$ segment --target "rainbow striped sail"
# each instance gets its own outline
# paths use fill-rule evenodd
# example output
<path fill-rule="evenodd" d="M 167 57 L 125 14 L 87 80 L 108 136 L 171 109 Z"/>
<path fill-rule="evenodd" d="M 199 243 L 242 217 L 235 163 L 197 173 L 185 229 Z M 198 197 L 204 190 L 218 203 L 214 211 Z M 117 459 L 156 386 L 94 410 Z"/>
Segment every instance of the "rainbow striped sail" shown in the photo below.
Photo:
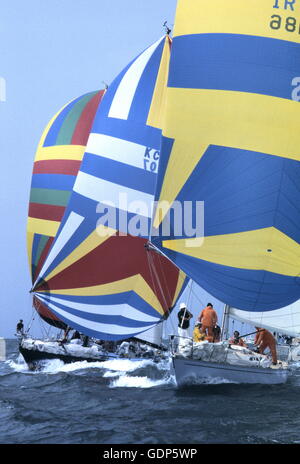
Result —
<path fill-rule="evenodd" d="M 71 192 L 60 222 L 56 222 L 53 237 L 44 259 L 34 270 L 33 291 L 36 299 L 61 321 L 87 335 L 106 340 L 117 340 L 131 337 L 150 329 L 168 317 L 187 282 L 186 276 L 164 256 L 150 250 L 146 247 L 150 231 L 161 144 L 161 127 L 170 54 L 170 39 L 164 37 L 148 48 L 128 65 L 112 83 L 98 107 L 82 160 L 77 174 L 68 185 Z M 108 207 L 117 220 L 113 223 L 103 221 Z"/>
<path fill-rule="evenodd" d="M 33 284 L 42 267 L 48 254 L 69 201 L 71 193 L 85 150 L 88 138 L 97 109 L 103 96 L 104 90 L 89 93 L 72 101 L 60 110 L 51 120 L 45 129 L 38 146 L 33 169 L 27 228 L 27 234 L 28 256 Z M 38 312 L 48 323 L 60 327 L 65 325 L 34 296 L 33 303 Z"/>
<path fill-rule="evenodd" d="M 267 311 L 286 306 L 300 298 L 300 186 L 300 109 L 298 96 L 300 79 L 300 8 L 296 3 L 265 0 L 179 0 L 177 10 L 167 93 L 160 169 L 156 198 L 170 205 L 161 213 L 156 215 L 154 222 L 155 231 L 153 242 L 198 284 L 218 299 L 237 308 L 253 311 Z M 204 202 L 204 233 L 200 230 L 191 235 L 184 233 L 175 235 L 174 226 L 167 235 L 161 231 L 169 218 L 168 213 L 176 201 L 183 205 L 183 202 Z"/>

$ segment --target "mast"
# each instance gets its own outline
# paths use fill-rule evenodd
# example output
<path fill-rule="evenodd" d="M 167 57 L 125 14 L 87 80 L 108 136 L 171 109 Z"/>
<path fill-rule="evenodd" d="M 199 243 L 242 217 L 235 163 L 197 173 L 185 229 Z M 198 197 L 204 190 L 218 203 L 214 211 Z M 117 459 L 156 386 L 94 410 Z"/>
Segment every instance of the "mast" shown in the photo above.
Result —
<path fill-rule="evenodd" d="M 230 312 L 230 306 L 226 304 L 225 304 L 223 316 L 222 321 L 221 336 L 221 340 L 225 340 L 227 339 L 229 334 L 228 333 L 229 320 Z"/>

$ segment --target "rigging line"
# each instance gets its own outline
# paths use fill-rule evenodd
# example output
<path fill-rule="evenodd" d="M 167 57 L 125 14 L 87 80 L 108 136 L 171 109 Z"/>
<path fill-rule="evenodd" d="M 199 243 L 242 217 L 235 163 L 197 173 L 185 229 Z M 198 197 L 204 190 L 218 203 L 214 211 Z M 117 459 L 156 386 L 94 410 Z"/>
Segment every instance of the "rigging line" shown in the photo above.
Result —
<path fill-rule="evenodd" d="M 32 312 L 30 320 L 28 326 L 27 330 L 25 332 L 26 336 L 28 334 L 32 326 L 33 322 L 35 319 L 36 309 L 35 311 L 34 305 L 32 300 Z"/>
<path fill-rule="evenodd" d="M 192 290 L 192 292 L 196 299 L 200 302 L 201 306 L 205 307 L 205 305 L 198 295 L 195 293 L 195 290 Z"/>
<path fill-rule="evenodd" d="M 151 250 L 147 249 L 147 258 L 150 271 L 150 273 L 154 289 L 156 289 L 156 287 L 153 275 L 153 267 L 151 266 L 151 262 L 150 262 L 153 258 L 149 253 L 149 251 Z M 169 310 L 168 305 L 166 305 L 168 314 L 168 317 L 164 319 L 168 319 L 170 315 L 170 311 Z M 174 327 L 172 326 L 173 331 L 174 329 Z M 172 320 L 171 323 L 172 324 Z M 156 292 L 157 294 L 157 291 Z"/>
<path fill-rule="evenodd" d="M 153 260 L 153 256 L 151 255 L 150 257 L 150 251 L 151 250 L 147 249 L 147 258 L 150 271 L 150 273 L 152 281 L 154 288 L 156 288 L 153 275 L 153 269 L 155 269 L 155 267 L 154 264 L 152 268 L 150 260 L 151 261 Z M 168 316 L 164 318 L 166 319 L 165 320 L 169 319 L 171 322 L 172 330 L 175 331 L 173 322 L 170 317 L 170 313 L 168 305 L 166 305 Z"/>
<path fill-rule="evenodd" d="M 190 305 L 192 292 L 193 282 L 193 281 L 192 279 L 190 283 L 190 287 L 187 303 L 187 307 L 190 308 L 191 308 L 192 305 Z M 188 328 L 188 333 L 190 333 L 190 324 Z M 185 313 L 184 316 L 185 318 Z M 182 320 L 183 322 L 183 319 Z"/>
<path fill-rule="evenodd" d="M 155 265 L 153 256 L 149 254 L 147 255 L 148 261 L 148 263 L 150 268 L 150 272 L 154 271 L 153 272 L 154 276 L 155 275 L 157 283 L 159 287 L 160 292 L 163 298 L 166 310 L 169 312 L 169 309 L 165 295 L 161 286 L 161 285 L 157 272 Z M 147 250 L 147 254 L 149 251 L 151 250 Z M 152 276 L 152 278 L 154 284 L 154 280 Z M 157 291 L 156 293 L 158 293 Z"/>
<path fill-rule="evenodd" d="M 189 306 L 189 304 L 191 297 L 192 292 L 193 280 L 191 280 L 189 293 L 187 302 L 187 306 Z"/>
<path fill-rule="evenodd" d="M 153 271 L 151 266 L 149 254 L 147 252 L 147 259 L 150 272 L 150 274 L 151 278 L 154 291 L 156 294 L 156 287 L 153 275 Z M 154 300 L 154 296 L 152 296 L 152 300 Z"/>
<path fill-rule="evenodd" d="M 159 255 L 163 257 L 173 264 L 172 265 L 176 267 L 179 271 L 178 276 L 178 280 L 181 279 L 183 284 L 185 280 L 187 278 L 189 278 L 184 272 L 182 276 L 182 272 L 180 268 L 176 265 L 174 263 L 167 255 L 162 252 L 162 250 L 158 249 L 153 243 L 149 241 L 145 246 L 147 250 L 153 251 Z M 170 301 L 172 301 L 170 293 L 168 296 L 170 297 Z M 164 272 L 162 272 L 163 274 L 164 276 Z"/>
<path fill-rule="evenodd" d="M 167 282 L 166 276 L 164 271 L 160 256 L 158 256 L 158 260 L 162 276 L 163 276 L 166 292 L 170 302 L 171 304 L 173 301 L 171 294 L 168 287 Z M 154 262 L 154 257 L 153 259 L 153 264 Z M 168 309 L 169 311 L 169 308 Z"/>
<path fill-rule="evenodd" d="M 51 327 L 48 328 L 48 332 L 45 328 L 43 321 L 41 317 L 38 313 L 39 316 L 38 320 L 39 322 L 40 328 L 45 337 L 49 338 L 49 334 L 51 329 Z M 38 308 L 39 310 L 41 306 L 41 305 L 40 301 L 38 299 L 36 300 L 38 304 Z M 37 313 L 38 311 L 37 309 Z"/>
<path fill-rule="evenodd" d="M 174 266 L 174 264 L 168 256 L 167 256 L 160 250 L 154 245 L 153 246 L 152 242 L 150 242 L 144 247 L 149 251 L 154 251 L 158 254 L 162 256 L 172 263 Z M 168 317 L 172 314 L 171 313 L 167 304 L 168 319 L 169 318 L 172 328 L 175 332 L 174 322 L 171 317 Z M 176 266 L 179 270 L 178 279 L 179 279 L 183 280 L 182 281 L 183 284 L 187 276 L 185 274 L 185 277 L 181 274 L 180 269 Z M 151 277 L 153 279 L 151 266 L 149 265 Z M 155 285 L 154 280 L 153 283 L 155 289 Z M 149 260 L 149 255 L 148 257 L 148 262 Z"/>

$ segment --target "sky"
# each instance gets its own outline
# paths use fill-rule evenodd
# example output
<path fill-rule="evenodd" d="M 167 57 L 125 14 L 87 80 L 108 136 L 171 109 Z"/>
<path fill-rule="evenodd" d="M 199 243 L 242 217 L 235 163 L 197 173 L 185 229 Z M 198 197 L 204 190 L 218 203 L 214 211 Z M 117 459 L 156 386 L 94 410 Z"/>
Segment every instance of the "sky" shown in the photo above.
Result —
<path fill-rule="evenodd" d="M 164 34 L 163 22 L 167 21 L 172 28 L 175 19 L 176 0 L 88 0 L 5 0 L 1 2 L 0 19 L 0 153 L 1 157 L 0 182 L 1 225 L 0 230 L 0 255 L 2 262 L 0 269 L 0 336 L 10 338 L 14 336 L 16 324 L 21 317 L 27 326 L 32 315 L 31 296 L 29 292 L 31 285 L 27 260 L 26 239 L 26 226 L 30 186 L 33 163 L 38 142 L 47 123 L 60 108 L 75 97 L 104 87 L 103 81 L 109 84 L 124 67 L 137 55 Z M 187 291 L 184 298 L 196 316 L 209 300 L 216 306 L 220 320 L 224 305 L 211 297 L 195 286 L 190 296 Z M 168 324 L 167 333 L 176 327 L 175 317 Z M 41 328 L 36 322 L 32 329 L 38 337 Z"/>

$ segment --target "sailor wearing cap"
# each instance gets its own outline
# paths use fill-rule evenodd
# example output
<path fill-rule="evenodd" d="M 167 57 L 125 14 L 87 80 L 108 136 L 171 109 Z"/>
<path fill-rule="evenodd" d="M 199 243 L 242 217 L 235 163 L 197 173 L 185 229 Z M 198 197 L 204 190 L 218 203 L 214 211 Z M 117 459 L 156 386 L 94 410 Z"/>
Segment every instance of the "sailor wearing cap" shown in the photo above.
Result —
<path fill-rule="evenodd" d="M 193 316 L 188 310 L 185 303 L 182 302 L 180 305 L 180 310 L 178 313 L 178 335 L 181 337 L 189 337 L 189 333 L 188 331 L 190 323 L 190 320 Z"/>

